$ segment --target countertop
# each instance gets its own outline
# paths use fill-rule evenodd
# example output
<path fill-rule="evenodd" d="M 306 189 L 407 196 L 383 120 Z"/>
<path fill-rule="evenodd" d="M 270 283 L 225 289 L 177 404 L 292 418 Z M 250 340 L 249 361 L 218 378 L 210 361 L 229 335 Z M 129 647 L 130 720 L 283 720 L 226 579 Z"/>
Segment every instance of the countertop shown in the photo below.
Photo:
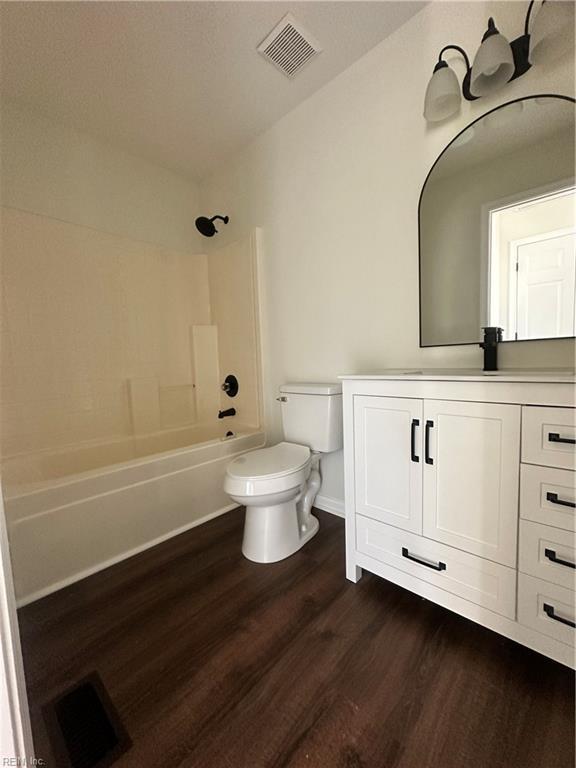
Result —
<path fill-rule="evenodd" d="M 449 381 L 480 381 L 484 382 L 488 379 L 504 382 L 563 383 L 576 383 L 576 371 L 568 369 L 546 370 L 516 370 L 510 369 L 491 372 L 485 372 L 479 369 L 439 369 L 390 369 L 374 373 L 341 375 L 337 378 L 344 380 L 426 380 Z"/>

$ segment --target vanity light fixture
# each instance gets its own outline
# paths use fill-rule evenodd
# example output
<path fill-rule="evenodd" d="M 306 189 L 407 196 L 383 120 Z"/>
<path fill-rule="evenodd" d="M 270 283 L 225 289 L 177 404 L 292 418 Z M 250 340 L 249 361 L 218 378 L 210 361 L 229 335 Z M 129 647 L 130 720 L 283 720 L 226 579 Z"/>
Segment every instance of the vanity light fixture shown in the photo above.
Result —
<path fill-rule="evenodd" d="M 506 84 L 526 73 L 532 65 L 548 58 L 550 49 L 556 49 L 556 38 L 558 38 L 558 48 L 554 53 L 561 54 L 566 47 L 558 33 L 568 24 L 573 24 L 571 3 L 560 0 L 542 0 L 531 29 L 530 22 L 535 0 L 530 0 L 525 19 L 523 34 L 510 42 L 498 31 L 493 18 L 489 19 L 487 28 L 472 64 L 464 49 L 458 45 L 450 44 L 442 48 L 426 91 L 424 107 L 424 117 L 429 122 L 441 121 L 455 114 L 460 108 L 462 94 L 466 100 L 472 101 L 496 91 Z M 465 62 L 466 70 L 461 89 L 456 75 L 442 57 L 448 50 L 455 50 L 461 54 Z M 564 34 L 564 42 L 570 43 L 568 35 Z"/>

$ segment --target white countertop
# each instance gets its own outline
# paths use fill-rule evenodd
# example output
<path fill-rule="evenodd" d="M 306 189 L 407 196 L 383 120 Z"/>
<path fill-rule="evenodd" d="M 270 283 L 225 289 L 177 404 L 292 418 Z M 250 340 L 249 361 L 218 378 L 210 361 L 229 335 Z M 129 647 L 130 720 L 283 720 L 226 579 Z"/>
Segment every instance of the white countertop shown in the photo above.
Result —
<path fill-rule="evenodd" d="M 564 383 L 576 383 L 576 371 L 568 369 L 546 370 L 501 370 L 488 373 L 478 369 L 437 369 L 390 369 L 375 373 L 342 375 L 337 378 L 344 380 L 433 380 L 456 381 L 485 381 L 489 379 L 505 382 Z"/>

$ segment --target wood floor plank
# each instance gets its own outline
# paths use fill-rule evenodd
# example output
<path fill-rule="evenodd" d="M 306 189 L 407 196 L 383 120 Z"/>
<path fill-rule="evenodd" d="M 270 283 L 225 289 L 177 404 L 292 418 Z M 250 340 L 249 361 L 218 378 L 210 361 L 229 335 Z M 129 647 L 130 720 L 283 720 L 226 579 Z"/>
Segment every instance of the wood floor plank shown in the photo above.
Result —
<path fill-rule="evenodd" d="M 115 763 L 120 768 L 179 766 L 187 768 L 560 768 L 574 766 L 574 678 L 568 669 L 368 573 L 356 586 L 344 578 L 343 521 L 320 512 L 321 531 L 303 550 L 287 560 L 271 565 L 252 564 L 241 556 L 243 513 L 236 510 L 26 607 L 19 612 L 36 751 L 51 768 L 62 768 L 54 763 L 40 707 L 82 677 L 97 669 L 132 739 L 133 747 Z"/>

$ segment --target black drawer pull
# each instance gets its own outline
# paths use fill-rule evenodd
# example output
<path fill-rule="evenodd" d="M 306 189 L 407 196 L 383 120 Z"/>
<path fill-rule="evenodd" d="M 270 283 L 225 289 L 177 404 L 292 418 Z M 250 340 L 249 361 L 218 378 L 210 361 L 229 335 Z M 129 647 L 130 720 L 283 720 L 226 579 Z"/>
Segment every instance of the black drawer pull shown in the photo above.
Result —
<path fill-rule="evenodd" d="M 427 420 L 425 427 L 425 462 L 430 465 L 434 463 L 432 457 L 431 459 L 429 449 L 430 437 L 430 431 L 434 424 L 433 420 Z"/>
<path fill-rule="evenodd" d="M 554 492 L 546 492 L 546 500 L 554 504 L 565 506 L 571 508 L 576 508 L 576 502 L 567 501 L 565 500 L 559 499 L 558 494 Z"/>
<path fill-rule="evenodd" d="M 543 609 L 549 618 L 576 629 L 576 623 L 570 620 L 561 617 L 556 615 L 554 607 L 548 604 L 543 604 Z"/>
<path fill-rule="evenodd" d="M 545 556 L 552 562 L 574 569 L 576 569 L 576 563 L 570 562 L 557 557 L 555 550 L 550 549 L 546 548 L 544 552 Z"/>
<path fill-rule="evenodd" d="M 416 453 L 415 444 L 416 433 L 416 429 L 420 423 L 419 419 L 413 419 L 411 423 L 411 460 L 414 462 L 418 462 L 420 461 L 419 457 Z"/>
<path fill-rule="evenodd" d="M 410 554 L 407 548 L 402 547 L 402 556 L 421 565 L 431 568 L 437 571 L 441 571 L 446 570 L 446 564 L 442 562 L 435 563 L 431 563 L 425 560 L 420 559 L 417 557 Z"/>
<path fill-rule="evenodd" d="M 567 444 L 576 445 L 576 438 L 565 438 L 561 437 L 559 433 L 548 433 L 548 440 L 551 442 Z"/>

